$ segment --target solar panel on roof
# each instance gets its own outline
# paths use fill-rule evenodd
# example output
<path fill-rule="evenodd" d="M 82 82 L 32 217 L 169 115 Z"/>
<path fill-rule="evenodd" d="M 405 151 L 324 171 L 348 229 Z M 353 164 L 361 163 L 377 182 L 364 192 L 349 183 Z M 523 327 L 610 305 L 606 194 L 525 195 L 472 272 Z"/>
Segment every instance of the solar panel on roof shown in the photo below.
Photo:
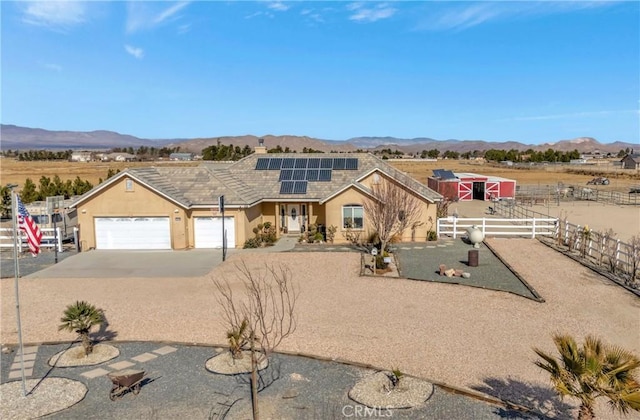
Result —
<path fill-rule="evenodd" d="M 440 169 L 434 169 L 433 172 L 433 176 L 436 178 L 441 178 L 442 176 L 441 177 L 441 172 L 444 170 Z"/>
<path fill-rule="evenodd" d="M 306 194 L 307 188 L 307 181 L 296 181 L 294 184 L 293 190 L 293 194 Z"/>
<path fill-rule="evenodd" d="M 305 180 L 305 176 L 306 170 L 304 169 L 295 169 L 297 170 L 293 170 L 293 173 L 292 180 Z"/>
<path fill-rule="evenodd" d="M 334 158 L 333 163 L 333 169 L 336 170 L 343 170 L 345 169 L 346 159 L 344 158 Z"/>
<path fill-rule="evenodd" d="M 292 180 L 293 174 L 294 171 L 290 169 L 288 170 L 281 170 L 279 178 L 279 182 L 280 181 Z"/>
<path fill-rule="evenodd" d="M 307 169 L 306 173 L 306 177 L 305 179 L 309 181 L 318 181 L 319 171 L 318 169 Z"/>
<path fill-rule="evenodd" d="M 319 168 L 320 166 L 320 159 L 318 158 L 309 158 L 307 167 L 310 168 Z"/>
<path fill-rule="evenodd" d="M 308 158 L 296 158 L 295 161 L 295 168 L 301 168 L 299 169 L 306 168 L 307 166 Z"/>
<path fill-rule="evenodd" d="M 282 158 L 271 158 L 270 161 L 268 169 L 271 170 L 280 170 L 281 168 L 282 162 Z"/>
<path fill-rule="evenodd" d="M 255 169 L 258 170 L 265 170 L 268 168 L 269 164 L 269 158 L 258 158 L 257 160 Z"/>
<path fill-rule="evenodd" d="M 294 187 L 294 182 L 292 181 L 284 181 L 281 183 L 280 194 L 289 194 L 293 193 Z"/>
<path fill-rule="evenodd" d="M 347 158 L 346 161 L 345 169 L 350 170 L 357 170 L 358 168 L 358 159 L 356 158 Z"/>
<path fill-rule="evenodd" d="M 329 158 L 323 158 L 321 159 L 320 168 L 325 169 L 331 169 L 333 166 L 333 159 Z"/>
<path fill-rule="evenodd" d="M 284 158 L 281 166 L 284 170 L 285 168 L 289 169 L 294 168 L 295 162 L 295 158 Z"/>
<path fill-rule="evenodd" d="M 441 173 L 441 178 L 444 179 L 455 179 L 456 177 L 452 171 L 448 170 L 442 170 Z"/>
<path fill-rule="evenodd" d="M 329 169 L 321 169 L 319 172 L 318 181 L 331 181 L 332 175 L 332 171 Z"/>

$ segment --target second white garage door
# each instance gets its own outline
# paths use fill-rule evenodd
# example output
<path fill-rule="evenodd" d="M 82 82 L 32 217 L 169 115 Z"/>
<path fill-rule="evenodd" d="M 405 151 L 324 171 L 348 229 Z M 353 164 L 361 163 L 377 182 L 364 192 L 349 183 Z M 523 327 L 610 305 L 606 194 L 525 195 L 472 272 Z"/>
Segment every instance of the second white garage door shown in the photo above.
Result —
<path fill-rule="evenodd" d="M 222 217 L 194 217 L 195 248 L 222 248 Z M 235 248 L 235 226 L 233 217 L 224 217 L 224 227 L 226 231 L 227 244 L 227 248 Z"/>
<path fill-rule="evenodd" d="M 96 249 L 106 250 L 129 249 L 171 249 L 170 222 L 168 217 L 141 217 L 137 218 L 95 218 Z"/>

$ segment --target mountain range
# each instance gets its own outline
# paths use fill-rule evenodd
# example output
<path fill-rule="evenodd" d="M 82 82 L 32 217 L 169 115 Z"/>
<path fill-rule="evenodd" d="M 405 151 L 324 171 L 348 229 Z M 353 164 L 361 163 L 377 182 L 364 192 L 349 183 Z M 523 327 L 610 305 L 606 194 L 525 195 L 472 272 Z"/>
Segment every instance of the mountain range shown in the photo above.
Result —
<path fill-rule="evenodd" d="M 537 145 L 525 144 L 517 141 L 495 142 L 480 140 L 440 140 L 424 137 L 408 139 L 389 137 L 357 137 L 342 141 L 317 139 L 305 136 L 282 135 L 278 136 L 268 135 L 258 137 L 254 135 L 172 139 L 146 139 L 104 130 L 86 132 L 72 131 L 55 131 L 1 124 L 0 129 L 0 150 L 32 150 L 36 149 L 55 150 L 67 149 L 80 150 L 101 150 L 144 146 L 151 147 L 180 147 L 180 151 L 199 153 L 205 148 L 218 143 L 243 147 L 247 144 L 251 147 L 258 145 L 259 139 L 263 139 L 266 148 L 282 147 L 301 152 L 304 148 L 328 152 L 332 150 L 346 152 L 360 149 L 370 151 L 384 149 L 398 150 L 408 154 L 419 153 L 424 150 L 438 149 L 442 152 L 449 150 L 460 153 L 492 149 L 515 150 L 546 150 L 550 148 L 561 151 L 579 150 L 582 154 L 597 151 L 616 154 L 621 150 L 638 148 L 637 144 L 623 142 L 601 143 L 590 137 L 584 137 Z"/>

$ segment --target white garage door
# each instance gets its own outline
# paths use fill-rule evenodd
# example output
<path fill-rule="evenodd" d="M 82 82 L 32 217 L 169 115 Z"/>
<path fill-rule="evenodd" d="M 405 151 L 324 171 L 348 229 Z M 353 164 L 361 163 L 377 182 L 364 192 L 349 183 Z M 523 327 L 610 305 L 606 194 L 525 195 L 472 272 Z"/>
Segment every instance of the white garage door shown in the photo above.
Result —
<path fill-rule="evenodd" d="M 167 217 L 140 217 L 136 218 L 95 218 L 96 245 L 96 249 L 171 249 L 170 224 L 170 219 Z"/>
<path fill-rule="evenodd" d="M 194 220 L 195 244 L 195 248 L 222 248 L 222 217 L 195 217 Z M 233 217 L 224 217 L 224 228 L 226 231 L 227 248 L 235 248 L 235 226 Z"/>

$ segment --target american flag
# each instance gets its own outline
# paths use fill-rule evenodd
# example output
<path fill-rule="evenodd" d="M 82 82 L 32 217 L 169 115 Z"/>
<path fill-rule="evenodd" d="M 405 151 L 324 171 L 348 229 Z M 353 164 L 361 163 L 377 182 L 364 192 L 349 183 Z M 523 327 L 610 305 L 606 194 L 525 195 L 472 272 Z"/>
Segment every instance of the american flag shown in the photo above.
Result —
<path fill-rule="evenodd" d="M 16 194 L 18 213 L 18 225 L 20 230 L 24 231 L 28 239 L 28 243 L 31 254 L 35 257 L 40 251 L 40 244 L 43 236 L 40 229 L 28 212 L 18 196 Z"/>

